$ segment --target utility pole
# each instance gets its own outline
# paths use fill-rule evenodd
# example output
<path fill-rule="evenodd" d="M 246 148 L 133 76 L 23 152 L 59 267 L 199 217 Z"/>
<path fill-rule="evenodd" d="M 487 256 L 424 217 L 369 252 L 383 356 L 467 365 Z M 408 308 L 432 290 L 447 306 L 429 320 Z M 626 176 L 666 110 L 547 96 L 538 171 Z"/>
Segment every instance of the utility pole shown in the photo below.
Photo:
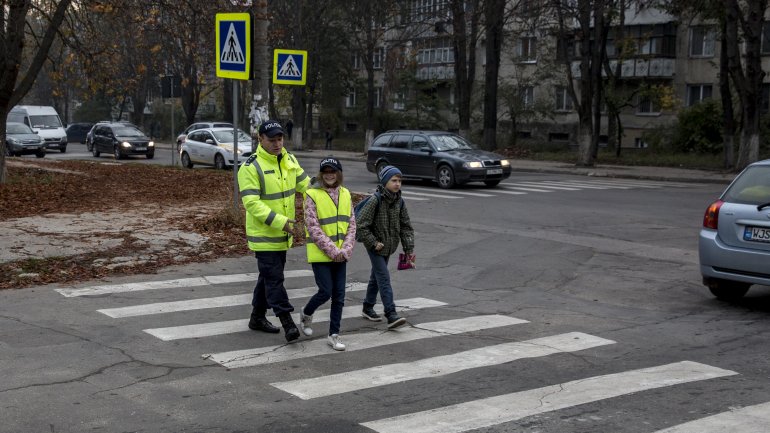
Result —
<path fill-rule="evenodd" d="M 252 93 L 253 97 L 251 118 L 253 123 L 252 127 L 257 129 L 261 122 L 265 121 L 269 118 L 268 109 L 268 88 L 270 76 L 270 60 L 268 45 L 268 29 L 269 25 L 268 6 L 267 0 L 255 0 L 253 3 L 253 21 L 254 25 L 253 38 L 253 68 Z M 256 150 L 257 142 L 252 133 L 252 151 Z"/>

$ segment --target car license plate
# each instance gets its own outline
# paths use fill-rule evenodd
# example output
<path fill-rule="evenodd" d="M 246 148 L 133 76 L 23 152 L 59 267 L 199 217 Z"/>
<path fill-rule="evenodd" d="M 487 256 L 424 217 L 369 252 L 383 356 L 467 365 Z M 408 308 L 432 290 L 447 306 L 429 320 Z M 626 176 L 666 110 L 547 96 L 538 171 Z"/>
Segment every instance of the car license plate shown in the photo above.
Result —
<path fill-rule="evenodd" d="M 138 151 L 144 151 L 147 149 L 144 147 L 136 147 L 135 150 Z"/>
<path fill-rule="evenodd" d="M 765 228 L 746 226 L 744 232 L 743 239 L 747 241 L 770 242 L 770 228 Z"/>
<path fill-rule="evenodd" d="M 502 174 L 504 170 L 500 169 L 490 169 L 486 171 L 488 175 L 495 175 Z"/>

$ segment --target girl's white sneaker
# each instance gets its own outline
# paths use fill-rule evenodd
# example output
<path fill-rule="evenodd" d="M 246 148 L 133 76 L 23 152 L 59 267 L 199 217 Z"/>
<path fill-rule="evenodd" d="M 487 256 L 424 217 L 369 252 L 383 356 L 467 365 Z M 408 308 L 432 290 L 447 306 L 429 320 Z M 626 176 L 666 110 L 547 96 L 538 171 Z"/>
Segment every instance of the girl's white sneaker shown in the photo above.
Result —
<path fill-rule="evenodd" d="M 312 323 L 312 315 L 305 315 L 301 309 L 300 312 L 300 319 L 299 326 L 305 336 L 310 336 L 314 333 L 311 327 Z"/>
<path fill-rule="evenodd" d="M 344 351 L 346 348 L 345 344 L 342 343 L 338 334 L 332 334 L 330 335 L 329 335 L 327 340 L 329 345 L 335 350 L 340 351 Z"/>

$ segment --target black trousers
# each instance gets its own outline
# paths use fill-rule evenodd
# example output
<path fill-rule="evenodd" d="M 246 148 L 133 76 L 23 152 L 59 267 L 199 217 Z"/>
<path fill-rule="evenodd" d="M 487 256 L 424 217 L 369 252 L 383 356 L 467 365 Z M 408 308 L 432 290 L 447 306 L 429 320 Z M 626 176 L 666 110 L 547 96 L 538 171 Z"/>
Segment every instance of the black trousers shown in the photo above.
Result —
<path fill-rule="evenodd" d="M 257 262 L 259 274 L 252 299 L 253 313 L 259 315 L 264 315 L 268 308 L 272 308 L 273 312 L 278 316 L 284 313 L 290 313 L 294 311 L 294 307 L 290 304 L 286 290 L 284 286 L 284 269 L 287 255 L 287 251 L 256 251 L 255 255 Z"/>

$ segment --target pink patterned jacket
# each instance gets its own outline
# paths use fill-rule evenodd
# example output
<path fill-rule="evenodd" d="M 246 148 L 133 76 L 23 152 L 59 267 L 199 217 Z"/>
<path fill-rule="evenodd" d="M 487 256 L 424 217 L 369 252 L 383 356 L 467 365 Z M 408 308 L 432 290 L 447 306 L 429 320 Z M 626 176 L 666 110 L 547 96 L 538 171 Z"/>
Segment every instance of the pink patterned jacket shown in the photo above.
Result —
<path fill-rule="evenodd" d="M 348 229 L 342 247 L 338 248 L 334 242 L 323 232 L 318 221 L 317 212 L 314 201 L 308 195 L 304 201 L 305 216 L 304 214 L 305 222 L 311 240 L 329 257 L 333 259 L 341 252 L 346 260 L 350 260 L 351 255 L 355 244 L 356 222 L 352 202 L 350 212 L 351 216 Z M 324 188 L 336 206 L 339 202 L 339 187 L 334 188 Z"/>

